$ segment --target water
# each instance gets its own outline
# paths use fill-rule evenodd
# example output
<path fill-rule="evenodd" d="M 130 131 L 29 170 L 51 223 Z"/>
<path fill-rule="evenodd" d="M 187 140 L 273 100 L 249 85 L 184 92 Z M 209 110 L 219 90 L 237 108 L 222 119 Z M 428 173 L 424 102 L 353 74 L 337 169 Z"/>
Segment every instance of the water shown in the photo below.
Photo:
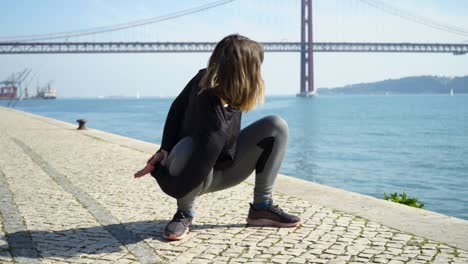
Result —
<path fill-rule="evenodd" d="M 268 97 L 264 106 L 243 116 L 243 127 L 261 117 L 272 114 L 280 115 L 288 121 L 290 132 L 288 149 L 280 173 L 339 188 L 382 198 L 384 192 L 405 192 L 425 203 L 426 209 L 468 220 L 468 96 L 444 96 L 438 95 L 394 96 L 321 96 L 309 99 L 292 97 Z M 88 120 L 87 126 L 134 138 L 156 143 L 160 142 L 165 119 L 172 99 L 60 99 L 48 101 L 32 100 L 19 102 L 16 108 L 22 110 L 73 123 L 80 117 Z"/>

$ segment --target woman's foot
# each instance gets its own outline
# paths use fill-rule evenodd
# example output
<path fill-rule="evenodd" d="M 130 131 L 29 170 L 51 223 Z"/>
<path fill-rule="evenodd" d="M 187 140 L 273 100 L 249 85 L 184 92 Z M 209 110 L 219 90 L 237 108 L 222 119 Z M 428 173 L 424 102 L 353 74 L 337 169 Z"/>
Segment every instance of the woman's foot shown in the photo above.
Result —
<path fill-rule="evenodd" d="M 189 231 L 189 227 L 193 219 L 193 217 L 182 211 L 178 210 L 173 217 L 173 218 L 166 226 L 163 235 L 164 238 L 168 240 L 174 241 L 183 239 L 188 232 Z"/>
<path fill-rule="evenodd" d="M 287 213 L 282 210 L 278 205 L 274 205 L 272 204 L 263 209 L 255 209 L 251 203 L 250 208 L 247 220 L 248 225 L 255 226 L 260 226 L 283 227 L 295 227 L 302 223 L 301 218 Z"/>

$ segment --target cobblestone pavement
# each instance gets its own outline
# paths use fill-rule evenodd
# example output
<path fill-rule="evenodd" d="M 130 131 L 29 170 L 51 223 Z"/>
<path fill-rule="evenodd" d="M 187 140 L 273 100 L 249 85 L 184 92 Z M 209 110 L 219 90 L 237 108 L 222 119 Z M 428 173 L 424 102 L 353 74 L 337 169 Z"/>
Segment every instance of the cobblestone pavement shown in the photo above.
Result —
<path fill-rule="evenodd" d="M 166 242 L 161 237 L 162 230 L 175 211 L 175 201 L 162 193 L 153 178 L 148 176 L 137 180 L 132 178 L 133 173 L 143 165 L 149 156 L 145 153 L 85 135 L 75 130 L 53 125 L 23 114 L 0 108 L 0 218 L 0 263 L 232 263 L 468 263 L 468 252 L 433 241 L 398 231 L 362 218 L 321 207 L 291 196 L 275 194 L 275 201 L 287 211 L 300 215 L 304 220 L 304 225 L 291 229 L 245 227 L 245 221 L 254 186 L 244 183 L 225 191 L 203 196 L 197 201 L 195 222 L 187 238 L 177 242 Z"/>

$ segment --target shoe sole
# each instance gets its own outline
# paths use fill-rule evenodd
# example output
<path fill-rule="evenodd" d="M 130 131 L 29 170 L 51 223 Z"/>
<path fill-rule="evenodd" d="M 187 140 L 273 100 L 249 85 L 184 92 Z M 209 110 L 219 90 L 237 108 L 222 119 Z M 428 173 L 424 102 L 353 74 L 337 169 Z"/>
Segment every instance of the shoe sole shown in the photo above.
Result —
<path fill-rule="evenodd" d="M 179 236 L 175 235 L 176 234 L 169 235 L 163 234 L 163 236 L 166 240 L 173 241 L 178 241 L 183 239 L 189 231 L 188 227 L 183 234 Z"/>
<path fill-rule="evenodd" d="M 284 223 L 278 222 L 268 219 L 253 219 L 247 218 L 246 220 L 248 225 L 253 226 L 259 226 L 278 227 L 284 227 L 286 228 L 295 227 L 301 224 L 302 222 L 302 220 L 298 222 L 292 223 Z"/>

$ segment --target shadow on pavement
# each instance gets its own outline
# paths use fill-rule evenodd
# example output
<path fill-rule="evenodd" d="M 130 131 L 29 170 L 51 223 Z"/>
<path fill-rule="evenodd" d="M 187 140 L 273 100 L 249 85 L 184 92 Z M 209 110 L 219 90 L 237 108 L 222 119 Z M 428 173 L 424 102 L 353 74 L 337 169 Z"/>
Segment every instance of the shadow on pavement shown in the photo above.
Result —
<path fill-rule="evenodd" d="M 9 252 L 15 257 L 39 258 L 42 257 L 71 257 L 83 254 L 104 254 L 122 251 L 122 245 L 136 244 L 143 240 L 150 239 L 159 241 L 163 243 L 170 242 L 162 239 L 162 233 L 169 220 L 156 220 L 154 221 L 141 221 L 107 225 L 52 231 L 41 230 L 21 231 L 5 235 L 9 245 L 9 250 L 6 249 L 0 250 L 0 256 L 8 256 Z M 191 226 L 191 231 L 217 228 L 221 229 L 238 228 L 245 228 L 246 224 L 224 224 L 220 225 L 212 224 L 195 224 Z"/>

